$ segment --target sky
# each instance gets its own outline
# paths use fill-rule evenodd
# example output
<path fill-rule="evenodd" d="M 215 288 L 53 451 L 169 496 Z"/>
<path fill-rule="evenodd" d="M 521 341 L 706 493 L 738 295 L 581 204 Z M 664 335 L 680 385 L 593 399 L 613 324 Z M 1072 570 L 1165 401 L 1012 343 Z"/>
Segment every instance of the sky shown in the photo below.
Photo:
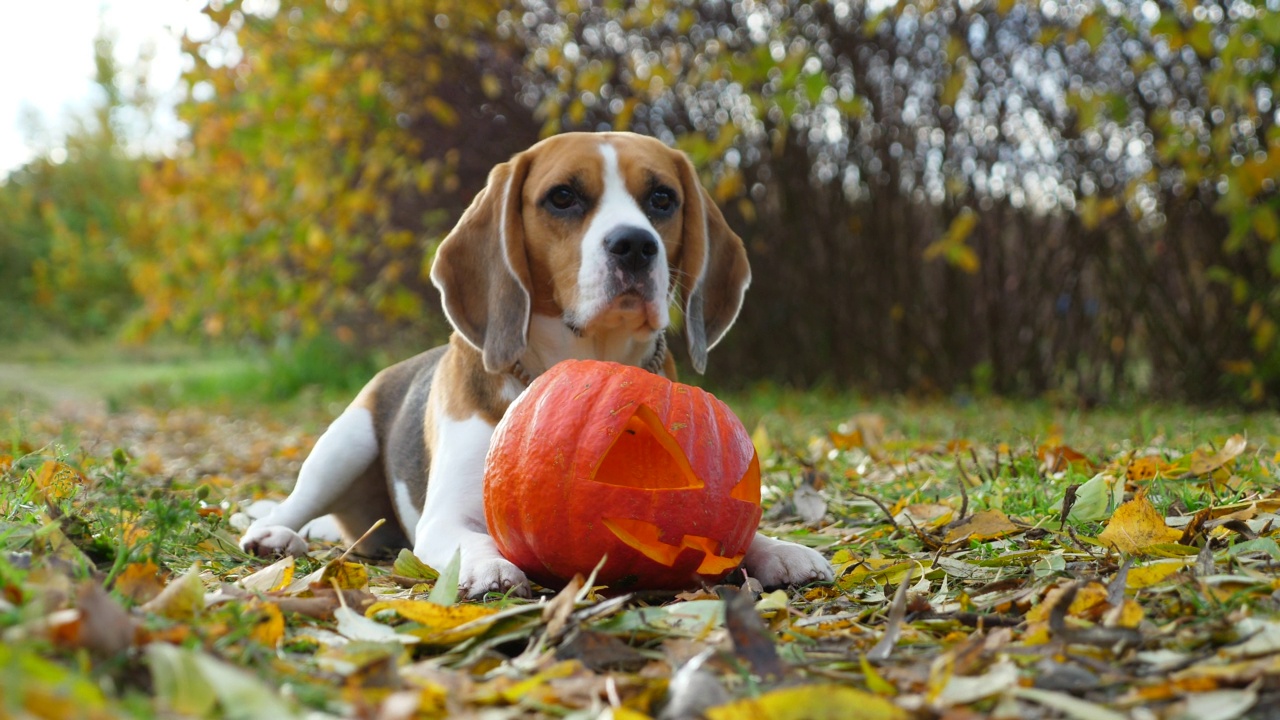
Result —
<path fill-rule="evenodd" d="M 148 84 L 157 91 L 172 91 L 177 85 L 182 68 L 179 39 L 186 28 L 202 28 L 201 0 L 0 0 L 0 68 L 6 68 L 0 79 L 0 177 L 33 157 L 37 150 L 30 144 L 29 117 L 34 113 L 49 131 L 35 143 L 53 149 L 75 113 L 86 114 L 95 102 L 93 50 L 99 27 L 111 28 L 117 37 L 116 56 L 120 68 L 133 67 L 143 47 L 155 48 Z M 156 125 L 160 136 L 151 140 L 160 145 L 172 141 L 181 128 L 166 110 Z"/>

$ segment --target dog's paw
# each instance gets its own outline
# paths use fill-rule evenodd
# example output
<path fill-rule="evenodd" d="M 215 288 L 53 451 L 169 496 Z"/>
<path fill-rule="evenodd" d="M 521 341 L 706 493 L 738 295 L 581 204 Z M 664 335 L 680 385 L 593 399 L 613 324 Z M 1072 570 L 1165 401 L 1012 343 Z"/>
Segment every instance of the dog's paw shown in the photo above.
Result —
<path fill-rule="evenodd" d="M 247 553 L 261 557 L 274 556 L 300 556 L 306 554 L 308 545 L 306 540 L 293 530 L 281 525 L 264 525 L 250 528 L 240 540 L 240 547 Z"/>
<path fill-rule="evenodd" d="M 490 592 L 504 593 L 512 589 L 521 596 L 527 596 L 529 592 L 529 585 L 525 574 L 508 560 L 500 558 L 492 558 L 470 565 L 464 563 L 459 576 L 459 592 L 470 598 L 479 598 Z"/>
<path fill-rule="evenodd" d="M 807 584 L 815 581 L 830 582 L 834 577 L 834 572 L 830 563 L 816 550 L 794 543 L 764 538 L 768 542 L 761 543 L 762 536 L 758 536 L 747 556 L 745 564 L 747 573 L 759 581 L 765 587 L 775 587 Z"/>

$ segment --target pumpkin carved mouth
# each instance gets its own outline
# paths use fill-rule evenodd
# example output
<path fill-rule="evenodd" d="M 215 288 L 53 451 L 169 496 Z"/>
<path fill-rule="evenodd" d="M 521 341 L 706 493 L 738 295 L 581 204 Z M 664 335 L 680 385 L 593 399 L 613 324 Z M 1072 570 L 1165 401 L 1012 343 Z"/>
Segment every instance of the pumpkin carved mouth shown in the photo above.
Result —
<path fill-rule="evenodd" d="M 681 555 L 690 550 L 701 552 L 703 557 L 695 572 L 706 575 L 719 574 L 731 570 L 739 565 L 745 557 L 745 553 L 727 557 L 720 555 L 723 544 L 709 538 L 689 534 L 682 537 L 679 546 L 661 541 L 661 530 L 657 525 L 640 520 L 620 518 L 604 518 L 603 523 L 619 540 L 654 561 L 668 567 L 675 566 Z"/>
<path fill-rule="evenodd" d="M 595 482 L 657 493 L 698 490 L 705 487 L 704 481 L 697 476 L 675 438 L 663 425 L 659 417 L 646 405 L 640 404 L 599 463 L 592 478 Z M 728 556 L 723 555 L 723 542 L 691 533 L 675 538 L 664 538 L 670 534 L 654 523 L 632 518 L 604 517 L 601 522 L 620 541 L 657 563 L 671 568 L 679 562 L 694 562 L 701 556 L 696 572 L 705 575 L 721 574 L 739 566 L 746 552 Z M 749 471 L 731 488 L 730 499 L 759 505 L 759 485 L 749 481 L 754 478 Z"/>

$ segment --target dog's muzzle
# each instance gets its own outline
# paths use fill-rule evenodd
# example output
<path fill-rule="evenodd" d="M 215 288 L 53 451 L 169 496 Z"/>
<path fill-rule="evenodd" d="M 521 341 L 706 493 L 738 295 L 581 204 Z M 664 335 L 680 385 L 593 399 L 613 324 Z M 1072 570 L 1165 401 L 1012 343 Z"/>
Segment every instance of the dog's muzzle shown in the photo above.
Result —
<path fill-rule="evenodd" d="M 608 233 L 603 240 L 611 269 L 617 269 L 637 279 L 642 279 L 653 265 L 659 254 L 660 246 L 658 240 L 649 230 L 632 226 L 621 226 Z"/>

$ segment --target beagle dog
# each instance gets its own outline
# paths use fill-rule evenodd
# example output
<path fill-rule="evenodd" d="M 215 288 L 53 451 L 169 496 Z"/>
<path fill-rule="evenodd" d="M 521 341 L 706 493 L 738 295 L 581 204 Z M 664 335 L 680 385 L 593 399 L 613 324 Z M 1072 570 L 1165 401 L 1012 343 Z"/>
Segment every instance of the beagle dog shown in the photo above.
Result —
<path fill-rule="evenodd" d="M 358 540 L 380 518 L 390 521 L 360 541 L 361 554 L 405 546 L 431 567 L 442 568 L 460 551 L 460 588 L 473 598 L 491 591 L 528 591 L 525 574 L 500 554 L 486 527 L 482 489 L 485 460 L 492 432 L 506 410 L 536 376 L 563 359 L 596 359 L 636 365 L 674 379 L 675 365 L 664 340 L 673 301 L 682 300 L 684 329 L 694 368 L 703 373 L 708 353 L 735 321 L 751 274 L 743 244 L 699 183 L 690 159 L 654 139 L 629 133 L 571 133 L 548 138 L 496 167 L 456 227 L 439 246 L 431 274 L 454 332 L 449 343 L 399 363 L 378 373 L 317 441 L 288 498 L 248 528 L 239 544 L 257 555 L 304 554 L 308 545 L 297 531 L 314 518 L 331 513 L 349 543 Z M 832 579 L 832 566 L 814 549 L 757 534 L 744 559 L 747 572 L 768 587 Z"/>

